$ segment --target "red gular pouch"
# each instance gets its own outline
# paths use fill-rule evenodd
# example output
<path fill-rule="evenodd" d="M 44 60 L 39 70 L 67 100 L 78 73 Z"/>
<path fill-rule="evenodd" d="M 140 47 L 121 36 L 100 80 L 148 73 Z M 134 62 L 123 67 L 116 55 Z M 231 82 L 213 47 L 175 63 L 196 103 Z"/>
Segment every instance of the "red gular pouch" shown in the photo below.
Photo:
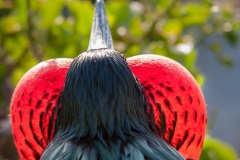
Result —
<path fill-rule="evenodd" d="M 149 119 L 149 123 L 153 131 L 179 151 L 185 158 L 199 159 L 206 130 L 206 106 L 203 95 L 197 83 L 189 72 L 182 66 L 178 63 L 166 57 L 154 55 L 141 55 L 128 58 L 127 61 L 134 75 L 137 77 L 144 88 L 149 104 L 148 114 Z M 13 94 L 11 105 L 11 120 L 14 139 L 19 155 L 21 159 L 39 159 L 46 147 L 53 138 L 54 128 L 56 117 L 56 109 L 57 101 L 61 95 L 66 75 L 72 59 L 63 59 L 55 59 L 42 62 L 35 66 L 26 73 L 19 82 Z"/>
<path fill-rule="evenodd" d="M 54 59 L 42 62 L 31 68 L 21 79 L 16 87 L 12 97 L 11 106 L 11 120 L 13 135 L 14 139 L 20 159 L 40 159 L 42 153 L 53 137 L 55 121 L 56 119 L 56 107 L 57 101 L 61 94 L 67 72 L 72 59 L 60 58 L 58 59 Z"/>
<path fill-rule="evenodd" d="M 187 159 L 199 159 L 205 134 L 207 117 L 206 116 L 206 105 L 201 90 L 191 74 L 182 66 L 178 63 L 168 58 L 155 55 L 139 55 L 127 59 L 128 64 L 134 74 L 143 86 L 148 104 L 148 119 L 144 118 L 145 125 L 150 136 L 144 136 L 151 140 L 158 139 L 152 142 L 161 142 L 165 148 L 161 147 L 150 150 L 149 146 L 153 148 L 154 145 L 147 145 L 147 149 L 143 153 L 139 153 L 144 159 L 143 154 L 150 153 L 146 156 L 152 157 L 154 149 L 159 157 L 169 157 L 176 156 L 182 159 L 182 156 L 175 150 L 177 150 Z M 64 58 L 60 58 L 42 62 L 33 67 L 23 76 L 16 87 L 11 100 L 11 119 L 13 135 L 17 150 L 21 160 L 37 160 L 44 156 L 43 151 L 46 156 L 57 156 L 62 153 L 62 149 L 51 150 L 51 143 L 54 143 L 53 137 L 58 137 L 53 134 L 58 131 L 55 127 L 57 116 L 57 112 L 59 108 L 65 109 L 66 106 L 61 106 L 61 97 L 66 77 L 69 67 L 73 60 Z M 96 0 L 95 10 L 88 50 L 110 49 L 114 50 L 112 39 L 106 16 L 103 0 Z M 127 152 L 134 151 L 125 145 Z M 70 156 L 75 153 L 72 150 L 67 153 Z M 141 146 L 148 143 L 137 143 Z M 70 117 L 67 122 L 71 121 L 74 118 Z M 137 156 L 135 152 L 131 152 L 133 156 Z M 70 142 L 65 146 L 72 146 Z M 50 149 L 46 148 L 50 142 Z M 164 154 L 159 154 L 161 149 L 162 150 Z M 86 155 L 90 155 L 87 149 Z M 108 81 L 104 85 L 108 86 Z M 58 115 L 58 119 L 63 118 Z M 152 131 L 159 136 L 155 136 Z M 62 156 L 67 155 L 63 152 Z M 117 149 L 122 152 L 123 149 Z M 77 78 L 81 79 L 82 75 Z M 76 146 L 81 144 L 73 144 Z M 79 101 L 82 101 L 80 96 Z M 116 148 L 120 145 L 115 145 Z M 169 144 L 174 147 L 173 149 Z"/>
<path fill-rule="evenodd" d="M 201 152 L 206 130 L 207 117 L 205 100 L 200 88 L 191 74 L 181 65 L 175 61 L 165 57 L 156 55 L 141 55 L 139 56 L 135 56 L 127 59 L 130 66 L 133 72 L 139 79 L 144 88 L 149 101 L 149 108 L 148 112 L 149 116 L 149 122 L 154 132 L 164 139 L 180 152 L 186 159 L 199 159 Z"/>

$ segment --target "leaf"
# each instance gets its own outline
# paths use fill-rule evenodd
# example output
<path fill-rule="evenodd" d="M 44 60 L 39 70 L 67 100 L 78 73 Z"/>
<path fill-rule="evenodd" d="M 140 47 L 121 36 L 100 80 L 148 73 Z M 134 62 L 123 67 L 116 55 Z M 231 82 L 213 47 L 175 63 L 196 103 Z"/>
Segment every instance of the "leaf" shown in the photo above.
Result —
<path fill-rule="evenodd" d="M 0 6 L 0 19 L 10 14 L 11 10 L 8 8 L 1 8 Z"/>
<path fill-rule="evenodd" d="M 181 19 L 185 26 L 196 25 L 201 25 L 207 23 L 208 17 L 209 19 L 210 12 L 210 8 L 207 6 L 201 4 L 199 3 L 195 3 L 190 2 L 186 3 L 182 6 L 181 11 L 182 15 Z"/>
<path fill-rule="evenodd" d="M 15 68 L 12 74 L 11 79 L 12 84 L 16 85 L 20 79 L 27 71 L 28 70 L 32 67 L 38 63 L 38 61 L 34 58 L 33 54 L 27 54 L 26 56 L 22 57 L 21 58 L 21 65 Z M 24 63 L 24 62 L 28 62 L 29 63 Z"/>
<path fill-rule="evenodd" d="M 236 160 L 237 158 L 236 152 L 235 151 L 232 147 L 225 143 L 217 139 L 207 136 L 205 139 L 203 146 L 203 149 L 201 155 L 200 160 Z"/>
<path fill-rule="evenodd" d="M 22 35 L 17 35 L 13 37 L 9 37 L 5 39 L 4 47 L 6 52 L 7 52 L 12 61 L 17 61 L 20 57 L 21 59 L 21 54 L 26 51 L 26 49 L 28 46 L 28 40 L 26 36 Z M 17 47 L 16 45 L 17 43 Z"/>
<path fill-rule="evenodd" d="M 205 80 L 204 75 L 203 75 L 199 73 L 194 76 L 194 77 L 201 88 L 202 87 L 203 87 Z"/>
<path fill-rule="evenodd" d="M 216 53 L 220 53 L 222 49 L 222 48 L 219 43 L 217 43 L 215 42 L 211 44 L 211 49 Z"/>
<path fill-rule="evenodd" d="M 67 4 L 67 5 L 73 16 L 75 20 L 74 28 L 75 28 L 77 34 L 80 34 L 82 36 L 87 36 L 88 38 L 91 29 L 92 21 L 93 11 L 93 7 L 91 3 L 90 2 L 86 2 L 72 1 L 68 3 Z"/>
<path fill-rule="evenodd" d="M 183 30 L 183 26 L 181 21 L 178 19 L 167 19 L 169 20 L 165 21 L 162 27 L 162 31 L 166 37 L 167 38 L 173 38 L 172 36 L 176 37 L 180 35 L 181 34 Z"/>
<path fill-rule="evenodd" d="M 227 55 L 223 55 L 219 57 L 220 62 L 221 62 L 225 67 L 230 68 L 234 66 L 234 63 L 232 57 L 231 57 Z"/>
<path fill-rule="evenodd" d="M 0 26 L 0 33 L 2 32 L 6 34 L 12 34 L 17 32 L 21 29 L 21 25 L 18 22 L 16 17 L 14 16 L 6 16 L 8 17 L 4 17 L 1 21 Z"/>
<path fill-rule="evenodd" d="M 234 63 L 234 62 L 231 56 L 228 55 L 223 53 L 222 50 L 222 48 L 220 44 L 218 43 L 213 43 L 212 45 L 211 43 L 211 48 L 213 51 L 216 57 L 219 61 L 219 62 L 225 66 L 225 67 L 229 68 L 233 67 Z"/>
<path fill-rule="evenodd" d="M 196 62 L 197 55 L 196 50 L 193 50 L 192 52 L 188 54 L 183 57 L 184 58 L 183 62 L 185 67 L 188 68 L 192 68 Z"/>
<path fill-rule="evenodd" d="M 17 5 L 15 14 L 18 20 L 22 25 L 26 24 L 27 20 L 27 17 L 29 17 L 25 15 L 28 15 L 27 10 L 27 2 L 26 0 L 22 1 L 24 0 L 16 0 L 15 3 L 16 3 L 15 5 L 16 7 Z"/>
<path fill-rule="evenodd" d="M 106 3 L 106 10 L 108 17 L 109 24 L 111 28 L 113 28 L 117 26 L 128 26 L 131 22 L 133 16 L 130 11 L 129 7 L 129 3 L 122 1 L 114 1 L 110 3 Z"/>
<path fill-rule="evenodd" d="M 154 41 L 155 42 L 151 42 L 149 45 L 149 49 L 151 50 L 151 53 L 158 54 L 158 55 L 167 56 L 168 52 L 165 46 L 165 42 L 163 41 Z"/>
<path fill-rule="evenodd" d="M 238 41 L 238 33 L 233 30 L 232 30 L 228 32 L 225 32 L 224 35 L 227 40 L 229 40 L 230 43 L 234 45 L 237 45 Z"/>
<path fill-rule="evenodd" d="M 39 1 L 39 9 L 41 17 L 41 27 L 46 28 L 50 27 L 54 22 L 54 20 L 59 14 L 60 16 L 61 9 L 62 9 L 64 4 L 64 0 L 50 0 L 48 1 Z"/>
<path fill-rule="evenodd" d="M 139 17 L 134 17 L 131 22 L 130 25 L 129 29 L 130 27 L 130 33 L 134 38 L 138 38 L 142 36 L 144 33 L 141 27 L 141 21 Z"/>
<path fill-rule="evenodd" d="M 128 50 L 127 54 L 128 52 L 127 56 L 130 57 L 136 55 L 141 54 L 140 51 L 140 46 L 138 45 L 132 45 L 128 47 Z"/>

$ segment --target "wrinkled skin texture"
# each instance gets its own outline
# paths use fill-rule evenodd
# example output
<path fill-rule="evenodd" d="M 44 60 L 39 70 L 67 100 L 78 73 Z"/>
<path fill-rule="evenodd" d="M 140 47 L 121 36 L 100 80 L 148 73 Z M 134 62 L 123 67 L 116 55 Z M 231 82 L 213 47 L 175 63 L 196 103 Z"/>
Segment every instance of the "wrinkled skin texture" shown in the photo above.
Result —
<path fill-rule="evenodd" d="M 206 127 L 206 104 L 202 93 L 197 83 L 189 72 L 182 66 L 178 63 L 168 58 L 154 55 L 142 55 L 129 58 L 128 62 L 135 76 L 137 76 L 144 87 L 150 103 L 152 110 L 149 110 L 150 117 L 155 117 L 156 126 L 152 126 L 154 131 L 178 150 L 185 158 L 199 159 L 202 148 Z"/>
<path fill-rule="evenodd" d="M 168 142 L 182 154 L 186 158 L 199 159 L 206 128 L 206 111 L 205 102 L 201 91 L 195 80 L 187 70 L 179 64 L 172 60 L 161 56 L 147 55 L 142 56 L 137 56 L 127 59 L 128 63 L 134 74 L 140 81 L 144 88 L 150 104 L 149 115 L 149 123 L 153 131 Z M 66 74 L 69 66 L 72 61 L 71 59 L 55 59 L 40 63 L 28 71 L 22 78 L 16 88 L 13 95 L 11 105 L 11 117 L 13 133 L 18 152 L 21 159 L 39 159 L 46 147 L 53 138 L 56 115 L 56 107 L 57 99 L 61 96 L 61 92 L 64 84 Z M 156 121 L 156 126 L 154 125 Z"/>
<path fill-rule="evenodd" d="M 39 159 L 41 154 L 44 150 L 53 137 L 54 120 L 50 119 L 56 119 L 55 111 L 54 113 L 57 100 L 61 94 L 64 83 L 65 77 L 72 59 L 55 59 L 42 62 L 30 69 L 21 79 L 16 87 L 12 97 L 11 106 L 11 120 L 14 140 L 20 157 L 20 159 Z"/>

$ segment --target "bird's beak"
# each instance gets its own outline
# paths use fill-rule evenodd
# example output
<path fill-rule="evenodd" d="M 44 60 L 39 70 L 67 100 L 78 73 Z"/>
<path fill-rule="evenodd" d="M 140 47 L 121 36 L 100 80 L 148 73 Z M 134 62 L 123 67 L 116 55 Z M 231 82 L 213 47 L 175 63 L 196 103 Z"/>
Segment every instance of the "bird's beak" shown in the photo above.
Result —
<path fill-rule="evenodd" d="M 92 26 L 90 39 L 89 43 L 88 50 L 95 49 L 106 48 L 110 49 L 114 49 L 112 38 L 107 18 L 104 4 L 104 0 L 96 0 L 94 17 L 93 20 Z"/>

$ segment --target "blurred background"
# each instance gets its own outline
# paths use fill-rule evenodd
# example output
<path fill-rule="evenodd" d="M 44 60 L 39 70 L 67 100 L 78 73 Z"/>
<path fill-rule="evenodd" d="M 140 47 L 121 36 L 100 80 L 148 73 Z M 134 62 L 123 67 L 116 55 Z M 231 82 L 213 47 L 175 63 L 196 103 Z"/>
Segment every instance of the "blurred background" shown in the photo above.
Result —
<path fill-rule="evenodd" d="M 106 0 L 106 9 L 116 50 L 121 52 L 127 57 L 141 54 L 152 53 L 169 57 L 179 62 L 183 65 L 193 74 L 203 91 L 206 99 L 208 115 L 208 129 L 201 158 L 201 160 L 234 160 L 239 158 L 240 150 L 240 77 L 240 0 L 141 0 L 137 1 L 129 0 Z M 25 72 L 38 63 L 44 60 L 61 57 L 67 57 L 72 58 L 76 56 L 87 49 L 89 38 L 93 14 L 94 0 L 89 1 L 73 0 L 0 0 L 0 159 L 6 159 L 13 160 L 18 159 L 13 143 L 10 124 L 8 115 L 11 96 L 16 85 Z"/>

